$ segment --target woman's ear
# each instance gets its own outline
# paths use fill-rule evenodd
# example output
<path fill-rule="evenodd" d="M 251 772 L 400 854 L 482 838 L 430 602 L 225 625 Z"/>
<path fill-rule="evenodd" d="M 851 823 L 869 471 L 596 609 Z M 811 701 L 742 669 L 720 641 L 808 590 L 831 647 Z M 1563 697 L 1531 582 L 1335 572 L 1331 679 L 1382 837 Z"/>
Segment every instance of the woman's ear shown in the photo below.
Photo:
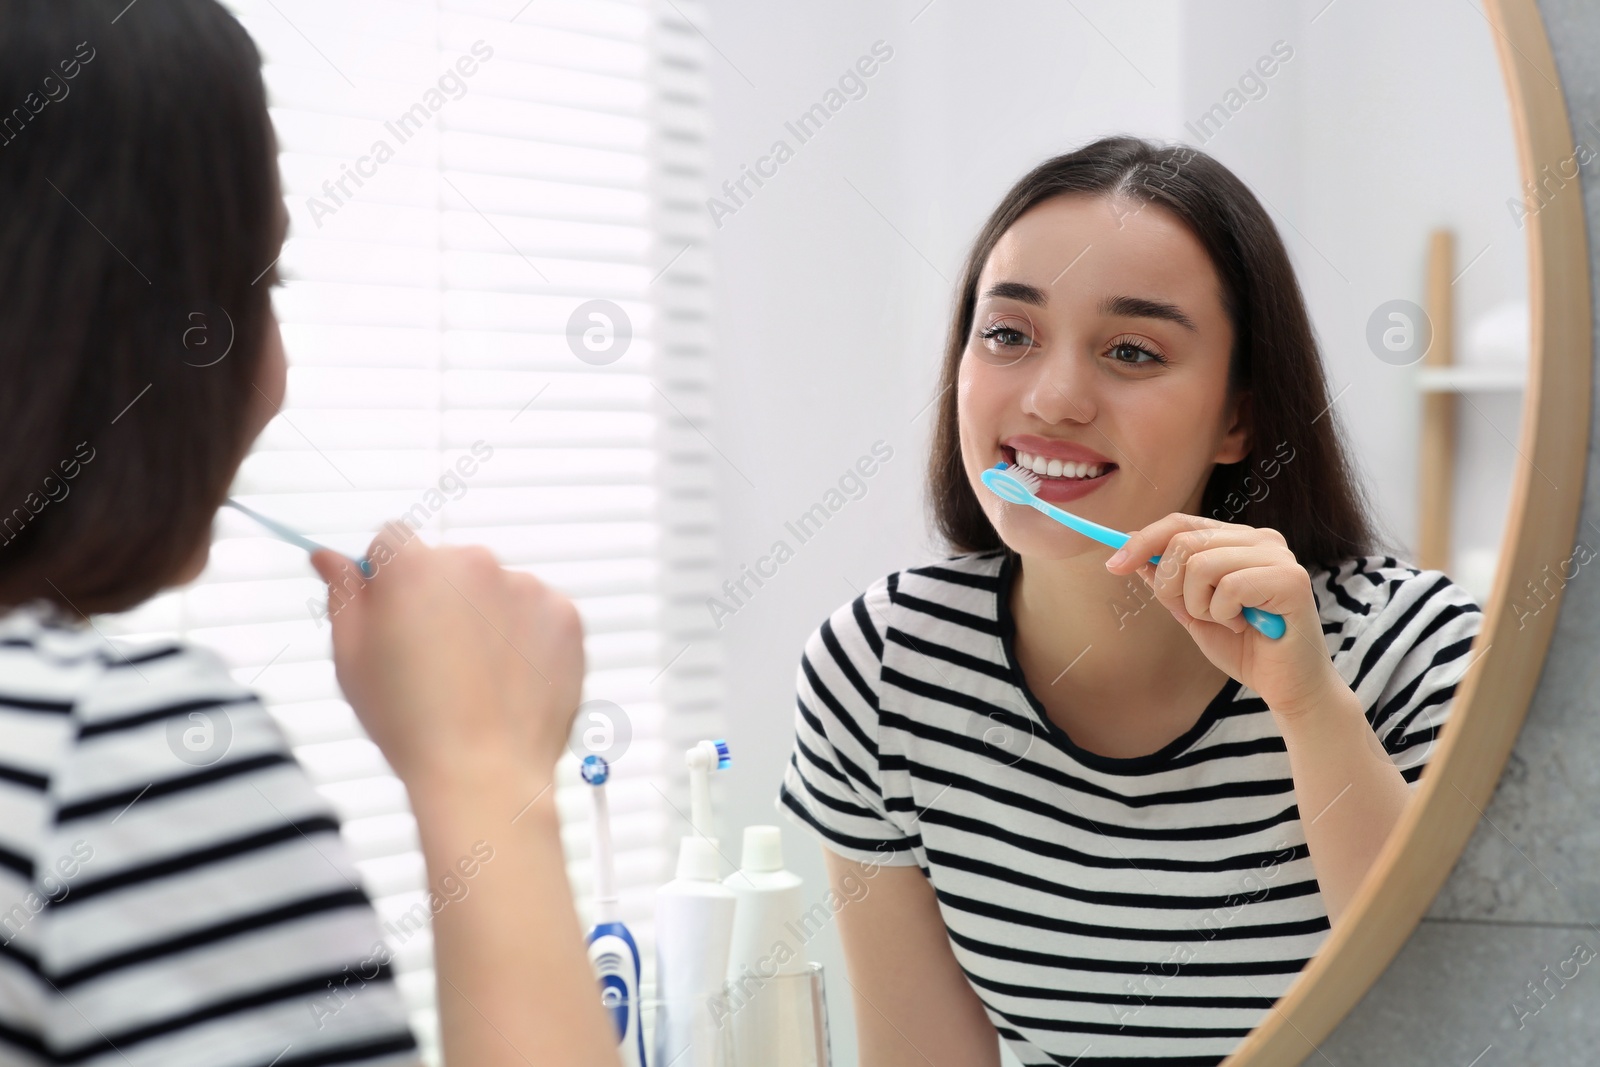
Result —
<path fill-rule="evenodd" d="M 1226 464 L 1239 462 L 1249 455 L 1253 439 L 1252 396 L 1250 390 L 1240 390 L 1230 403 L 1228 415 L 1229 428 L 1219 444 L 1218 451 L 1214 463 Z"/>

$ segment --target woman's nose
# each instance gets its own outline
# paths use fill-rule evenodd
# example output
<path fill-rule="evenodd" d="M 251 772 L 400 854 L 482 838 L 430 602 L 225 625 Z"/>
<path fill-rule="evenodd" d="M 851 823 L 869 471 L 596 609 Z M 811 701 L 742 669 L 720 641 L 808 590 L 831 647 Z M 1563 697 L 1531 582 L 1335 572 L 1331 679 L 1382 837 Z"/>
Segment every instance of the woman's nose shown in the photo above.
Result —
<path fill-rule="evenodd" d="M 1094 376 L 1090 357 L 1074 347 L 1057 344 L 1043 353 L 1045 358 L 1036 360 L 1031 367 L 1032 380 L 1028 383 L 1023 396 L 1023 411 L 1050 423 L 1066 421 L 1088 422 L 1093 420 L 1096 405 Z"/>

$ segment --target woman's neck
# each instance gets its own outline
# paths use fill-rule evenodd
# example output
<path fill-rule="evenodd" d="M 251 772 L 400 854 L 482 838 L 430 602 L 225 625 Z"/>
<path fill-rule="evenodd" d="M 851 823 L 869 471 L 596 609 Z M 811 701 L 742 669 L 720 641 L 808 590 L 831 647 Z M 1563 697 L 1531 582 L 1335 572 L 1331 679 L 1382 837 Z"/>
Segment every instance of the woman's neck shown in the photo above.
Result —
<path fill-rule="evenodd" d="M 1155 751 L 1193 725 L 1211 697 L 1227 681 L 1227 675 L 1211 663 L 1141 577 L 1112 575 L 1104 569 L 1104 551 L 1092 548 L 1066 559 L 1018 559 L 1010 600 L 1015 629 L 1014 651 L 1031 691 L 1055 721 L 1082 747 L 1107 756 L 1133 756 Z"/>

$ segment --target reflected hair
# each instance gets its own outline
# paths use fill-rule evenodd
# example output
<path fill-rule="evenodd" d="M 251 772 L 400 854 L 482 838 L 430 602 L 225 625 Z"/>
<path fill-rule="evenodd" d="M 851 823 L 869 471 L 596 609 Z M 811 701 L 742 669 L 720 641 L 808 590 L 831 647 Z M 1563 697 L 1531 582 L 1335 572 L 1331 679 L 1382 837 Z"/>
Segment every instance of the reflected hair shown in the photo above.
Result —
<path fill-rule="evenodd" d="M 927 474 L 928 500 L 934 530 L 957 553 L 994 551 L 1006 548 L 975 495 L 961 457 L 956 383 L 973 324 L 978 278 L 999 238 L 1028 210 L 1056 196 L 1117 197 L 1165 209 L 1187 226 L 1204 248 L 1220 281 L 1222 305 L 1234 329 L 1228 376 L 1228 398 L 1250 391 L 1250 452 L 1236 463 L 1214 465 L 1203 492 L 1200 515 L 1280 531 L 1301 565 L 1334 565 L 1348 558 L 1376 553 L 1379 543 L 1371 513 L 1337 425 L 1322 361 L 1305 302 L 1280 235 L 1254 195 L 1231 171 L 1203 152 L 1185 145 L 1160 145 L 1132 136 L 1108 136 L 1037 165 L 1007 192 L 983 225 L 966 258 L 955 296 L 938 385 L 937 411 Z M 1247 480 L 1256 466 L 1275 463 L 1274 449 L 1287 440 L 1294 458 L 1278 464 L 1268 492 L 1258 493 Z"/>
<path fill-rule="evenodd" d="M 0 108 L 15 105 L 0 141 L 0 365 L 0 606 L 41 598 L 72 614 L 129 609 L 178 578 L 209 538 L 211 522 L 247 447 L 247 418 L 266 334 L 281 222 L 276 156 L 257 50 L 238 21 L 213 0 L 169 0 L 127 8 L 126 0 L 8 0 L 0 26 Z M 42 104 L 41 79 L 48 73 L 71 91 Z"/>

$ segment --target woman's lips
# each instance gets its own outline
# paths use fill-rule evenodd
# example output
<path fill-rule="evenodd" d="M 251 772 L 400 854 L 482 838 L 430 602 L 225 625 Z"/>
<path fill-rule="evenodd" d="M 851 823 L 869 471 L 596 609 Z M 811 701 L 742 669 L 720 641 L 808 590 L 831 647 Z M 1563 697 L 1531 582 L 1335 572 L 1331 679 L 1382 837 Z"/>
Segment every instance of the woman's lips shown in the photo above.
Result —
<path fill-rule="evenodd" d="M 1115 464 L 1109 457 L 1086 445 L 1060 438 L 1024 433 L 1007 435 L 999 441 L 1001 447 L 1020 455 L 1029 455 L 1060 460 L 1064 463 Z"/>
<path fill-rule="evenodd" d="M 1036 493 L 1039 498 L 1051 503 L 1061 504 L 1077 500 L 1093 492 L 1105 483 L 1119 468 L 1113 463 L 1100 464 L 1101 472 L 1095 477 L 1072 477 L 1061 475 L 1054 476 L 1034 470 L 1032 465 L 1027 467 L 1038 478 L 1040 486 Z M 1019 465 L 1017 450 L 1008 446 L 1002 446 L 1002 454 L 1008 465 Z M 1037 462 L 1035 457 L 1035 465 L 1044 465 Z"/>

